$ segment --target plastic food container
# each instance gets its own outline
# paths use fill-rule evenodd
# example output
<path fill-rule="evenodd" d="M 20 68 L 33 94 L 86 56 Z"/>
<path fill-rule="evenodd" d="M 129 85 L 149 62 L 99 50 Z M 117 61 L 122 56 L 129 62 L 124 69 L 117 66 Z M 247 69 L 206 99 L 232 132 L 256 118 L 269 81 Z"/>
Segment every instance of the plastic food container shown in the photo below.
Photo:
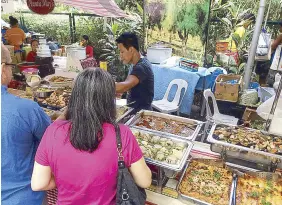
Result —
<path fill-rule="evenodd" d="M 28 76 L 33 75 L 38 75 L 39 71 L 37 68 L 27 68 L 23 70 L 22 73 L 26 76 L 24 77 L 28 78 Z"/>
<path fill-rule="evenodd" d="M 20 72 L 23 72 L 25 69 L 34 68 L 38 69 L 39 65 L 35 65 L 34 63 L 21 63 L 23 64 L 19 64 L 17 65 L 20 70 Z"/>

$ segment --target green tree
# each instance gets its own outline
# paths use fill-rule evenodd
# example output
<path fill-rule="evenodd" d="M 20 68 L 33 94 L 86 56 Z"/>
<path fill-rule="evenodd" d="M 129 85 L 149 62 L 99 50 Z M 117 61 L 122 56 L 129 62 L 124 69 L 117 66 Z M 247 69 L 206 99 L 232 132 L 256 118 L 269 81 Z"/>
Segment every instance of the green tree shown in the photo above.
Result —
<path fill-rule="evenodd" d="M 166 13 L 164 19 L 162 23 L 162 27 L 170 32 L 170 36 L 169 41 L 171 44 L 172 40 L 172 36 L 176 31 L 176 27 L 177 27 L 176 23 L 177 19 L 177 13 L 178 8 L 174 1 L 172 1 L 170 0 L 166 2 Z"/>
<path fill-rule="evenodd" d="M 197 36 L 202 36 L 205 31 L 205 25 L 207 24 L 208 8 L 208 4 L 184 4 L 183 8 L 178 12 L 177 19 L 177 29 L 179 37 L 182 41 L 184 46 L 186 46 L 188 38 L 189 35 L 194 37 Z"/>

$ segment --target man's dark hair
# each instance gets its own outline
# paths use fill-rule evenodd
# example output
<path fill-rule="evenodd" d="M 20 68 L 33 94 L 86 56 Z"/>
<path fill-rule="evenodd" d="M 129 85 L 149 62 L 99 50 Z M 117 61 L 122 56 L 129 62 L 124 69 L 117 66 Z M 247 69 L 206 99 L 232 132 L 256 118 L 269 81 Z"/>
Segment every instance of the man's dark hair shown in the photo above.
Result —
<path fill-rule="evenodd" d="M 126 32 L 122 34 L 116 39 L 116 42 L 119 44 L 123 44 L 123 46 L 127 49 L 131 48 L 129 47 L 134 47 L 137 51 L 141 50 L 139 48 L 139 43 L 137 35 L 134 33 L 128 32 Z"/>
<path fill-rule="evenodd" d="M 9 22 L 11 26 L 14 26 L 18 24 L 18 20 L 12 16 L 9 16 Z"/>
<path fill-rule="evenodd" d="M 70 141 L 74 148 L 85 151 L 92 152 L 97 148 L 103 137 L 103 123 L 109 123 L 117 127 L 116 121 L 115 90 L 115 83 L 111 75 L 99 68 L 90 68 L 83 70 L 77 77 L 72 92 L 69 103 L 67 108 L 66 119 L 71 122 L 70 133 Z"/>

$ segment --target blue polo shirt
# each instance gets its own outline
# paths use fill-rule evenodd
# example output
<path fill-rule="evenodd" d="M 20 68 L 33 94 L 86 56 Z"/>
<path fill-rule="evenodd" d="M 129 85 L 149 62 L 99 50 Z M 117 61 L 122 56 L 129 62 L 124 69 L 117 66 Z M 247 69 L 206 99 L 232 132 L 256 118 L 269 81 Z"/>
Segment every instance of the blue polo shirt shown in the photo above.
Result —
<path fill-rule="evenodd" d="M 31 178 L 33 169 L 35 154 L 41 139 L 47 127 L 50 125 L 51 121 L 49 117 L 44 113 L 43 109 L 39 107 L 37 103 L 27 99 L 22 99 L 13 95 L 8 93 L 6 86 L 1 86 L 1 199 L 2 205 L 41 205 L 45 192 L 33 192 L 31 188 Z"/>

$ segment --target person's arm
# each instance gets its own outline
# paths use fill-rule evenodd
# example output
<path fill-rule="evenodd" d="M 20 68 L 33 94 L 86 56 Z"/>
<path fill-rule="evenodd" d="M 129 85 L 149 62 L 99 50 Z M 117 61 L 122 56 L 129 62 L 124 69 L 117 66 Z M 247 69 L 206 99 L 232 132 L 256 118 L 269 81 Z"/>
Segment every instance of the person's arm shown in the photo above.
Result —
<path fill-rule="evenodd" d="M 22 42 L 25 42 L 26 36 L 26 35 L 22 29 Z"/>
<path fill-rule="evenodd" d="M 5 34 L 5 38 L 8 44 L 9 44 L 9 35 L 10 37 L 9 33 L 10 33 L 9 29 L 8 29 Z"/>
<path fill-rule="evenodd" d="M 42 108 L 37 105 L 34 106 L 37 106 L 33 109 L 29 111 L 31 115 L 31 128 L 33 132 L 33 134 L 38 141 L 40 141 L 43 135 L 47 128 L 51 123 L 51 120 L 49 116 L 44 112 Z"/>
<path fill-rule="evenodd" d="M 54 189 L 56 186 L 55 181 L 50 165 L 50 161 L 52 154 L 53 146 L 52 148 L 53 142 L 52 140 L 54 136 L 54 127 L 53 129 L 52 126 L 48 127 L 40 143 L 35 156 L 35 160 L 32 177 L 31 180 L 31 186 L 32 190 L 37 191 L 47 190 Z"/>
<path fill-rule="evenodd" d="M 93 57 L 93 47 L 89 45 L 87 46 L 86 47 L 86 54 L 87 58 L 92 57 Z"/>
<path fill-rule="evenodd" d="M 274 41 L 271 46 L 272 51 L 275 51 L 278 46 L 278 45 L 282 44 L 282 34 L 280 34 Z"/>
<path fill-rule="evenodd" d="M 52 172 L 50 166 L 44 166 L 36 162 L 35 162 L 32 176 L 31 183 L 31 187 L 33 191 L 38 191 L 51 190 L 56 188 L 56 185 L 54 177 L 52 174 Z"/>
<path fill-rule="evenodd" d="M 66 120 L 67 108 L 62 112 L 62 114 L 55 120 Z"/>
<path fill-rule="evenodd" d="M 150 187 L 152 180 L 152 175 L 151 171 L 146 164 L 144 159 L 143 156 L 140 160 L 130 165 L 132 166 L 129 169 L 132 176 L 135 182 L 138 186 L 142 188 L 146 188 Z"/>
<path fill-rule="evenodd" d="M 132 75 L 129 75 L 125 81 L 124 82 L 120 82 L 116 83 L 116 92 L 118 93 L 122 93 L 126 92 L 132 88 L 139 84 L 139 80 L 136 76 Z"/>

